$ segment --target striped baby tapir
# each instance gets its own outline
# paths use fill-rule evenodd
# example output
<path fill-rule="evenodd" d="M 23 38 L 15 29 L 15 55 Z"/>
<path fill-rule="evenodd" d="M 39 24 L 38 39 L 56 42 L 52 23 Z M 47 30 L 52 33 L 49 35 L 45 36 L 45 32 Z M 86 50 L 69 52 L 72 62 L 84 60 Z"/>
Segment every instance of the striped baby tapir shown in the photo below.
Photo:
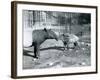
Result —
<path fill-rule="evenodd" d="M 66 48 L 67 45 L 67 49 L 71 48 L 75 48 L 77 45 L 79 48 L 78 40 L 79 42 L 79 37 L 74 34 L 65 33 L 65 34 L 60 35 L 61 37 L 61 39 L 64 45 L 64 51 Z"/>

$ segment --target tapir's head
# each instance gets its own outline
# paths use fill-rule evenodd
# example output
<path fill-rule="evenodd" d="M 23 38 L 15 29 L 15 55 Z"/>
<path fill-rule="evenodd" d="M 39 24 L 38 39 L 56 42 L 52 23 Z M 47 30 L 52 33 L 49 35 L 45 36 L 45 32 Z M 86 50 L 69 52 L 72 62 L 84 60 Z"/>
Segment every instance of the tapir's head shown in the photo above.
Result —
<path fill-rule="evenodd" d="M 47 30 L 45 27 L 44 30 L 45 31 L 47 35 L 47 39 L 54 39 L 58 41 L 58 38 L 55 32 L 54 32 L 50 29 Z"/>

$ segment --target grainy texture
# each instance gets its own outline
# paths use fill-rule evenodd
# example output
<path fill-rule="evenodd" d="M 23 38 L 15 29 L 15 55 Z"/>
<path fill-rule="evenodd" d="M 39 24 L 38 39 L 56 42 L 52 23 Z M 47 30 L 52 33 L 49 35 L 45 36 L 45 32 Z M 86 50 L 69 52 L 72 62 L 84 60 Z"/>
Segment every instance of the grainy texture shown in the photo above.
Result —
<path fill-rule="evenodd" d="M 90 48 L 91 48 L 90 43 L 80 42 L 80 49 L 73 49 L 65 50 L 64 52 L 63 48 L 64 50 L 63 46 L 62 48 L 63 44 L 61 44 L 62 46 L 57 45 L 57 43 L 61 42 L 60 41 L 56 42 L 55 40 L 47 40 L 41 45 L 40 56 L 41 56 L 40 59 L 34 61 L 34 58 L 26 55 L 23 56 L 23 68 L 26 69 L 33 69 L 48 68 L 54 68 L 69 67 L 74 67 L 85 66 L 89 66 L 91 65 L 91 61 L 90 57 L 91 59 Z M 26 50 L 31 51 L 34 49 L 32 48 L 28 48 L 26 49 L 25 47 Z M 34 53 L 30 52 L 27 54 L 34 55 L 32 54 Z M 55 42 L 56 44 L 56 45 L 54 44 Z M 84 40 L 85 42 L 85 39 Z"/>
<path fill-rule="evenodd" d="M 66 12 L 48 11 L 27 10 L 26 10 L 23 10 L 23 18 L 24 36 L 24 42 L 23 46 L 26 45 L 26 46 L 30 44 L 26 44 L 30 41 L 29 37 L 30 38 L 31 36 L 33 40 L 34 39 L 36 38 L 36 42 L 37 41 L 41 40 L 43 35 L 48 35 L 45 33 L 38 32 L 38 34 L 33 33 L 32 35 L 36 35 L 32 37 L 31 35 L 29 35 L 29 32 L 33 32 L 31 31 L 33 30 L 37 31 L 45 29 L 50 29 L 57 35 L 58 41 L 54 40 L 56 38 L 49 38 L 40 45 L 40 59 L 36 59 L 32 56 L 34 56 L 34 46 L 30 48 L 23 48 L 24 55 L 23 56 L 23 69 L 33 69 L 50 68 L 73 67 L 90 66 L 91 64 L 91 28 L 91 14 L 89 13 L 82 13 Z M 63 38 L 61 39 L 60 35 L 62 35 L 63 33 Z M 76 45 L 76 47 L 75 48 L 72 46 Z M 27 40 L 29 39 L 29 41 Z M 39 51 L 38 49 L 37 51 Z"/>

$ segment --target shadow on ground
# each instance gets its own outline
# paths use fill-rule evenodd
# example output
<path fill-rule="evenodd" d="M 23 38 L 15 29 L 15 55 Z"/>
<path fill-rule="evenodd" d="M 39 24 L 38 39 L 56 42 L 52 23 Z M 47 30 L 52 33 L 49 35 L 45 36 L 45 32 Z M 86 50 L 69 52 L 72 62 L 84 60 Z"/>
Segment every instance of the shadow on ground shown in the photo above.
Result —
<path fill-rule="evenodd" d="M 40 51 L 49 50 L 51 49 L 54 50 L 52 49 L 57 50 L 64 51 L 63 47 L 64 48 L 65 47 L 55 46 L 57 47 L 53 47 L 41 48 Z M 24 48 L 23 53 L 23 55 L 33 57 L 35 56 L 27 53 L 34 53 L 34 49 L 33 51 L 31 50 L 25 50 Z"/>

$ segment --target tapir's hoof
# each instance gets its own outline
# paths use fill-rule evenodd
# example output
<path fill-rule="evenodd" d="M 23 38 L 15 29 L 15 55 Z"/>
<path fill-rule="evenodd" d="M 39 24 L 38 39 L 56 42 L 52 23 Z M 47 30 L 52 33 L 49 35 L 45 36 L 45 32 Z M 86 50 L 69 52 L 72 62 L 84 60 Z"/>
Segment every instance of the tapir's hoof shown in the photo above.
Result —
<path fill-rule="evenodd" d="M 37 59 L 40 57 L 35 57 Z"/>
<path fill-rule="evenodd" d="M 32 60 L 32 61 L 36 61 L 38 59 L 35 58 L 33 59 Z"/>
<path fill-rule="evenodd" d="M 33 56 L 33 57 L 32 61 L 36 61 L 39 60 L 39 57 Z"/>
<path fill-rule="evenodd" d="M 32 57 L 38 59 L 38 57 L 36 56 L 34 56 Z"/>

